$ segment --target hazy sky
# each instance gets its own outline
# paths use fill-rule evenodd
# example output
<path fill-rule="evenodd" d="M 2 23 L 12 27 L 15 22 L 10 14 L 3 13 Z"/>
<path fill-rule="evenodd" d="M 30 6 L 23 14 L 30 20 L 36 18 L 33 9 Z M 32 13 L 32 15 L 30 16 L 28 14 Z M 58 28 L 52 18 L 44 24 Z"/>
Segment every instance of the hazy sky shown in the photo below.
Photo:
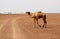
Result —
<path fill-rule="evenodd" d="M 14 12 L 12 13 L 17 12 L 24 12 L 29 11 L 33 12 L 37 11 L 50 12 L 58 12 L 59 14 L 60 10 L 60 0 L 0 0 L 0 12 Z"/>

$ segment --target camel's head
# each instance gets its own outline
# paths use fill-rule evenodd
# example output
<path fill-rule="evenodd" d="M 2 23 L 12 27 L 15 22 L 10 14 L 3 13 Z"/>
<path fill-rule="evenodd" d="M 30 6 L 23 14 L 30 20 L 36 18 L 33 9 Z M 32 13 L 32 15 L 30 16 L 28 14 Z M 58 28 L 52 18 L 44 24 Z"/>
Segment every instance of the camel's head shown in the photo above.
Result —
<path fill-rule="evenodd" d="M 26 12 L 26 14 L 30 15 L 30 12 Z"/>

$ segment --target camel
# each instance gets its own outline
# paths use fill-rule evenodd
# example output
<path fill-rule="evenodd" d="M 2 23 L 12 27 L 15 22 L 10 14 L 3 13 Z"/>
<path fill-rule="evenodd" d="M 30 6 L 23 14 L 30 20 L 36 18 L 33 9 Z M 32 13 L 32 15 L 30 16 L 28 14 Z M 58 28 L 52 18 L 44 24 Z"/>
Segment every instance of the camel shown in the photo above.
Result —
<path fill-rule="evenodd" d="M 42 18 L 43 22 L 44 22 L 43 27 L 46 28 L 47 24 L 46 18 L 46 14 L 42 13 L 44 12 L 39 11 L 37 12 L 36 12 L 33 14 L 29 13 L 31 12 L 26 12 L 26 14 L 27 14 L 33 18 L 34 18 L 34 22 L 36 26 L 36 24 L 40 25 L 38 24 L 38 19 Z M 40 26 L 40 27 L 41 27 L 42 26 Z"/>

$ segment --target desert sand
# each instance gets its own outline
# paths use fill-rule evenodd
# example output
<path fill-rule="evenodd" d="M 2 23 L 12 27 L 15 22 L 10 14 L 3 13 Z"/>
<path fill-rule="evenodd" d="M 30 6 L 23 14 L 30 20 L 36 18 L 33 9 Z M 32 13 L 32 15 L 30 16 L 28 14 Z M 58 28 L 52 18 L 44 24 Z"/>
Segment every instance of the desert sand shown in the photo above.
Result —
<path fill-rule="evenodd" d="M 34 25 L 33 18 L 30 18 L 28 15 L 24 14 L 8 14 L 10 15 L 6 14 L 0 14 L 0 39 L 60 39 L 60 14 L 46 14 L 47 16 L 47 28 L 39 27 L 40 26 L 35 26 L 35 28 L 33 27 Z M 40 18 L 39 20 L 39 24 L 42 25 L 43 22 Z"/>

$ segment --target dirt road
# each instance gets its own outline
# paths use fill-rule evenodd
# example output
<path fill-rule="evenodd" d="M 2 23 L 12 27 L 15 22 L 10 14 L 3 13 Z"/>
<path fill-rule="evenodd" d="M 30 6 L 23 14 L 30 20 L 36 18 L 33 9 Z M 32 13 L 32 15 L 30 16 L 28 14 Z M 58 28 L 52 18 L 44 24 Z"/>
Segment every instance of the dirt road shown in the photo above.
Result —
<path fill-rule="evenodd" d="M 59 19 L 60 15 L 60 14 L 47 14 L 47 19 L 48 23 L 47 28 L 41 28 L 38 26 L 37 26 L 34 28 L 33 29 L 34 24 L 33 23 L 33 19 L 31 18 L 28 17 L 30 16 L 24 15 L 0 15 L 0 39 L 60 39 L 60 20 L 59 22 L 60 18 Z M 41 20 L 39 20 L 39 23 L 41 23 Z"/>

